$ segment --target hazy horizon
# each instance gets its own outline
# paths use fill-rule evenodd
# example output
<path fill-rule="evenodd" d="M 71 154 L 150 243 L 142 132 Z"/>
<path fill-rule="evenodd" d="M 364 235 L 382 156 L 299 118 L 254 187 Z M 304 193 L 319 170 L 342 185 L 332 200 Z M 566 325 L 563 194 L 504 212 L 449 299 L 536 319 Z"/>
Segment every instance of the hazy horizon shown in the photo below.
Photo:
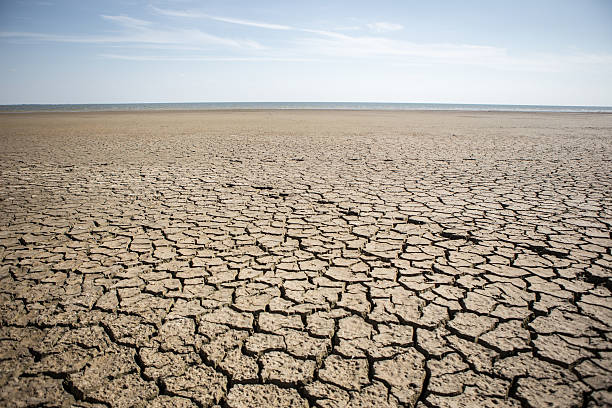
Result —
<path fill-rule="evenodd" d="M 398 105 L 400 110 L 453 110 L 453 107 L 477 107 L 481 108 L 492 107 L 514 107 L 537 108 L 533 111 L 547 111 L 540 108 L 586 108 L 601 108 L 606 111 L 612 111 L 612 105 L 546 105 L 524 104 L 492 104 L 436 102 L 395 102 L 331 101 L 327 102 L 317 101 L 221 101 L 214 102 L 205 101 L 191 101 L 187 102 L 136 102 L 100 103 L 95 102 L 85 103 L 33 103 L 11 104 L 0 104 L 2 108 L 23 106 L 44 107 L 53 107 L 106 106 L 110 107 L 119 106 L 132 106 L 137 108 L 140 104 L 144 109 L 150 105 L 188 106 L 188 109 L 204 109 L 208 107 L 197 107 L 201 105 L 210 105 L 212 109 L 231 109 L 235 108 L 256 109 L 308 109 L 315 108 L 319 109 L 355 109 L 355 106 L 363 105 L 361 109 L 372 109 L 376 110 L 395 109 L 383 105 Z M 428 105 L 432 106 L 429 108 L 422 108 Z M 224 105 L 230 108 L 220 108 Z M 306 108 L 299 106 L 303 104 Z M 596 112 L 596 109 L 589 112 Z"/>
<path fill-rule="evenodd" d="M 310 2 L 306 4 L 266 2 L 198 2 L 186 0 L 119 1 L 97 2 L 27 0 L 0 4 L 0 50 L 4 57 L 0 64 L 0 104 L 78 104 L 271 102 L 416 103 L 575 106 L 612 106 L 612 3 L 604 1 L 521 1 L 505 4 L 482 1 L 460 2 L 377 2 Z"/>

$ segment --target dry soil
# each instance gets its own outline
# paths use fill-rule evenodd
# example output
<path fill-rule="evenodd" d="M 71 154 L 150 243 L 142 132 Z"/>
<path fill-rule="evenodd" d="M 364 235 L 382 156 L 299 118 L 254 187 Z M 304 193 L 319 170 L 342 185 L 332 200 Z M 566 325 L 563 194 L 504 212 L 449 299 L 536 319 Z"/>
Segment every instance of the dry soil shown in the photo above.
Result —
<path fill-rule="evenodd" d="M 179 112 L 0 114 L 0 406 L 151 407 L 308 407 L 595 407 L 612 405 L 612 239 L 612 116 L 601 114 L 339 111 L 193 111 Z"/>

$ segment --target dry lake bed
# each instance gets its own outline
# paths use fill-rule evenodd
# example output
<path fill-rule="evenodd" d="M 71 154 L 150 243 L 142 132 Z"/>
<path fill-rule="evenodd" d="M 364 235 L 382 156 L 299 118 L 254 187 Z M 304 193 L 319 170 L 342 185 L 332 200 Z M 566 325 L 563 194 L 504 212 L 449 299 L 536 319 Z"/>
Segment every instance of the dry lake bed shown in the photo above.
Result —
<path fill-rule="evenodd" d="M 149 112 L 0 114 L 0 405 L 8 407 L 51 406 L 98 407 L 345 407 L 603 407 L 612 405 L 612 114 L 346 111 L 159 111 Z"/>

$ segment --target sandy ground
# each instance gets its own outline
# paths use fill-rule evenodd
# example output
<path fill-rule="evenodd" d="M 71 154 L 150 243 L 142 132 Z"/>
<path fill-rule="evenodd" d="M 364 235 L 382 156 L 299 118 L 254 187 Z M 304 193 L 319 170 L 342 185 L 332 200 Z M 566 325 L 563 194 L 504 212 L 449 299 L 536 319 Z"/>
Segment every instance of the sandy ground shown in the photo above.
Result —
<path fill-rule="evenodd" d="M 612 405 L 612 364 L 612 115 L 599 114 L 485 113 L 468 112 L 194 111 L 189 112 L 0 114 L 0 402 L 1 406 L 158 407 L 376 406 L 457 407 L 595 407 Z"/>

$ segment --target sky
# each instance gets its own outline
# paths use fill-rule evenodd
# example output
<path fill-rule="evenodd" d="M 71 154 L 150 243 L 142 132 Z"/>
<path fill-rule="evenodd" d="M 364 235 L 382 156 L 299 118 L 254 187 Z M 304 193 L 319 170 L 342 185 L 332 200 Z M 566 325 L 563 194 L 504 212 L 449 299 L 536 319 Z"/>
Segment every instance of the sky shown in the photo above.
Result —
<path fill-rule="evenodd" d="M 53 103 L 108 103 L 286 101 L 523 104 L 612 106 L 612 0 L 419 1 L 353 0 L 266 1 L 114 0 L 97 1 L 69 0 L 0 0 L 0 104 Z"/>

